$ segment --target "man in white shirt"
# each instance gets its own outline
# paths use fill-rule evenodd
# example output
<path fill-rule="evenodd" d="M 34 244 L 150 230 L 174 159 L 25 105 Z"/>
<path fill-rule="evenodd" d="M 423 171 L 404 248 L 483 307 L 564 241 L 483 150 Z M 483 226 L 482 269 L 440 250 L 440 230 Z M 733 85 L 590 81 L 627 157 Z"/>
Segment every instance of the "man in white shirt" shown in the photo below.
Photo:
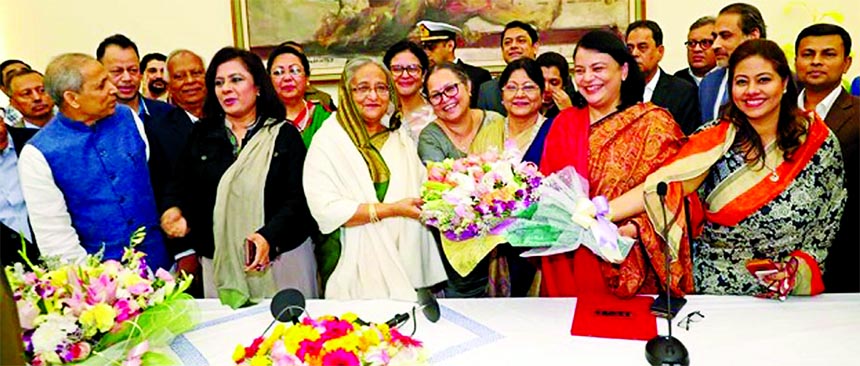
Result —
<path fill-rule="evenodd" d="M 852 96 L 842 87 L 842 77 L 851 66 L 851 38 L 843 28 L 833 24 L 815 24 L 802 30 L 796 40 L 795 66 L 798 80 L 804 87 L 798 97 L 798 106 L 805 111 L 813 110 L 823 119 L 839 139 L 846 174 L 844 183 L 848 193 L 848 200 L 842 218 L 841 227 L 825 261 L 824 281 L 826 290 L 830 292 L 860 292 L 860 228 L 857 224 L 860 220 L 860 198 L 858 190 L 860 183 L 860 159 L 858 151 L 860 143 L 860 98 Z"/>
<path fill-rule="evenodd" d="M 686 81 L 664 72 L 659 68 L 659 63 L 662 59 L 664 51 L 662 30 L 656 22 L 647 20 L 632 22 L 627 28 L 626 41 L 628 49 L 635 59 L 645 78 L 646 85 L 643 95 L 643 102 L 651 102 L 668 110 L 685 134 L 691 134 L 699 126 L 700 116 L 696 87 Z"/>

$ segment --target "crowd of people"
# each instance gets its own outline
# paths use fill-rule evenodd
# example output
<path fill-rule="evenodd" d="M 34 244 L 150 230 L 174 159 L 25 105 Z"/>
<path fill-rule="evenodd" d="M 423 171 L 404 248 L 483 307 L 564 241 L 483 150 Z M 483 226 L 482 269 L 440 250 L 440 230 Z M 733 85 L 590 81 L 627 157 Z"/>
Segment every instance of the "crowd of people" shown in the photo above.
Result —
<path fill-rule="evenodd" d="M 460 29 L 445 23 L 420 21 L 413 38 L 392 44 L 381 60 L 356 56 L 345 65 L 334 98 L 310 85 L 311 65 L 300 43 L 287 41 L 271 50 L 266 61 L 246 50 L 226 46 L 211 57 L 208 67 L 199 55 L 186 49 L 140 56 L 136 44 L 120 33 L 103 39 L 93 56 L 74 52 L 55 57 L 42 74 L 19 59 L 0 63 L 0 89 L 11 98 L 0 125 L 0 214 L 3 266 L 41 255 L 73 261 L 101 251 L 105 259 L 119 259 L 133 232 L 143 226 L 146 236 L 138 249 L 147 253 L 148 266 L 195 274 L 195 296 L 217 298 L 235 308 L 272 296 L 280 289 L 292 286 L 310 298 L 345 299 L 391 298 L 415 301 L 417 289 L 428 288 L 445 297 L 568 296 L 601 293 L 622 297 L 662 291 L 669 276 L 674 294 L 757 294 L 770 290 L 768 282 L 790 277 L 793 294 L 860 291 L 860 234 L 858 222 L 860 98 L 851 96 L 843 77 L 851 65 L 851 37 L 840 25 L 810 24 L 795 38 L 794 74 L 783 50 L 765 37 L 767 28 L 758 8 L 737 2 L 690 25 L 686 43 L 688 67 L 671 74 L 659 67 L 665 48 L 661 26 L 647 19 L 629 24 L 624 35 L 597 29 L 580 38 L 571 56 L 540 51 L 540 30 L 519 20 L 507 23 L 499 43 L 506 67 L 497 77 L 456 57 Z M 585 248 L 535 259 L 521 258 L 522 249 L 499 244 L 465 277 L 453 269 L 441 247 L 439 233 L 419 222 L 421 186 L 427 175 L 424 163 L 516 147 L 520 160 L 535 163 L 546 176 L 571 165 L 588 182 L 589 196 L 606 196 L 619 233 L 637 242 L 622 264 L 607 263 Z M 752 259 L 773 259 L 775 272 L 758 279 L 744 265 Z"/>

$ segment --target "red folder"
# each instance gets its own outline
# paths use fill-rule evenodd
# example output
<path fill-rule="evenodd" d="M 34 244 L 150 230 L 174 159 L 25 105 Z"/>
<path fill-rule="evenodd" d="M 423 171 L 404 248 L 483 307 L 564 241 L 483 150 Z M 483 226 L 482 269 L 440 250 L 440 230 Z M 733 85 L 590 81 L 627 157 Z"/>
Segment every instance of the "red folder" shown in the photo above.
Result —
<path fill-rule="evenodd" d="M 656 317 L 650 311 L 650 307 L 653 301 L 653 297 L 643 296 L 637 296 L 630 299 L 622 299 L 609 295 L 588 295 L 577 299 L 571 331 L 571 335 L 621 339 L 644 340 L 649 340 L 657 335 Z"/>

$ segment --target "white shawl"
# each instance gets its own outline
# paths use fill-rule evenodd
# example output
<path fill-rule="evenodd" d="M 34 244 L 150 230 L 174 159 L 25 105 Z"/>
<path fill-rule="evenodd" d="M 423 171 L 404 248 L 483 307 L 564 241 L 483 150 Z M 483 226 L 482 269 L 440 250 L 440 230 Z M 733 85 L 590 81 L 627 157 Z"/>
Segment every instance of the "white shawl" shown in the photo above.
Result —
<path fill-rule="evenodd" d="M 333 114 L 315 135 L 305 160 L 303 182 L 310 210 L 323 234 L 341 229 L 341 255 L 326 285 L 325 299 L 369 299 L 386 298 L 417 301 L 415 289 L 430 286 L 446 280 L 446 276 L 437 247 L 430 232 L 417 220 L 402 218 L 386 218 L 379 222 L 350 227 L 342 227 L 355 213 L 360 203 L 378 202 L 366 163 Z M 390 171 L 390 180 L 384 203 L 391 203 L 409 197 L 420 197 L 420 188 L 426 177 L 426 172 L 417 155 L 414 143 L 403 128 L 391 133 L 380 152 Z"/>

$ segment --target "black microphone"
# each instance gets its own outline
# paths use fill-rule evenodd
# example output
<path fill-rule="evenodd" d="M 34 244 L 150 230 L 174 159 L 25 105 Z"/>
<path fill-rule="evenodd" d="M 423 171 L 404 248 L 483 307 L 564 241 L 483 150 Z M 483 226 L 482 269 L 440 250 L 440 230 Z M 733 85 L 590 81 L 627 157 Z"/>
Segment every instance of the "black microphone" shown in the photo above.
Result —
<path fill-rule="evenodd" d="M 672 336 L 672 319 L 671 296 L 670 289 L 671 285 L 670 256 L 670 250 L 668 240 L 668 222 L 665 204 L 665 199 L 668 189 L 668 185 L 664 182 L 659 182 L 657 186 L 657 193 L 660 197 L 663 219 L 663 237 L 666 241 L 665 255 L 667 280 L 666 283 L 666 317 L 669 329 L 669 336 L 657 336 L 653 338 L 646 343 L 646 359 L 651 366 L 670 365 L 676 365 L 685 366 L 689 365 L 689 355 L 687 350 L 683 344 L 676 338 Z"/>
<path fill-rule="evenodd" d="M 438 321 L 441 316 L 440 307 L 437 300 L 430 290 L 425 288 L 417 289 L 418 302 L 418 306 L 412 308 L 413 330 L 412 334 L 414 335 L 417 323 L 415 317 L 416 310 L 420 309 L 428 320 L 434 323 Z M 401 313 L 394 316 L 394 317 L 385 322 L 390 328 L 398 327 L 410 319 L 410 313 Z"/>
<path fill-rule="evenodd" d="M 299 323 L 299 318 L 305 311 L 305 307 L 306 303 L 303 294 L 298 290 L 292 288 L 288 288 L 280 291 L 273 297 L 270 306 L 271 313 L 274 319 L 264 331 L 263 336 L 270 329 L 275 322 L 286 322 Z"/>

